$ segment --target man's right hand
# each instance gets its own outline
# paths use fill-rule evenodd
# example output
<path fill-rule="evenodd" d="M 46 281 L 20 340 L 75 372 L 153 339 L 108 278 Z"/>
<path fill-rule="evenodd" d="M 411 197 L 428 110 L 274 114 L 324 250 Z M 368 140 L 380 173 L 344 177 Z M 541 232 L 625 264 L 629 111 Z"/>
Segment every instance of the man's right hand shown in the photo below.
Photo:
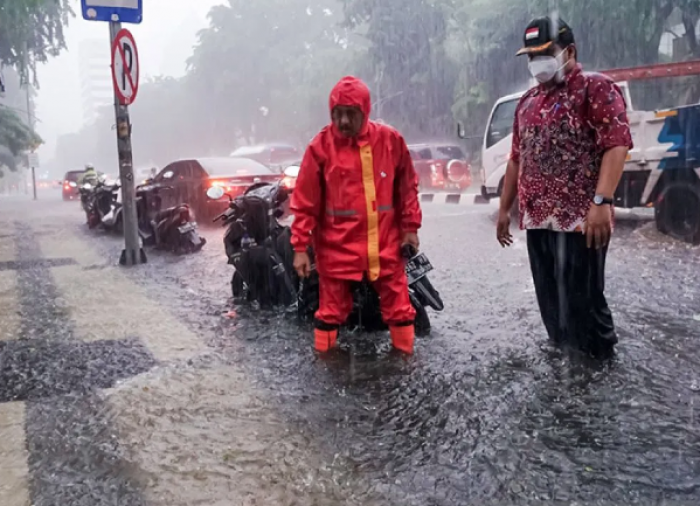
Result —
<path fill-rule="evenodd" d="M 311 270 L 311 264 L 310 259 L 308 253 L 304 252 L 295 252 L 293 263 L 293 266 L 298 275 L 302 278 L 308 278 L 310 274 Z"/>
<path fill-rule="evenodd" d="M 513 238 L 510 232 L 510 223 L 511 221 L 510 212 L 507 210 L 500 209 L 499 212 L 497 224 L 497 239 L 502 247 L 507 247 L 513 244 Z"/>

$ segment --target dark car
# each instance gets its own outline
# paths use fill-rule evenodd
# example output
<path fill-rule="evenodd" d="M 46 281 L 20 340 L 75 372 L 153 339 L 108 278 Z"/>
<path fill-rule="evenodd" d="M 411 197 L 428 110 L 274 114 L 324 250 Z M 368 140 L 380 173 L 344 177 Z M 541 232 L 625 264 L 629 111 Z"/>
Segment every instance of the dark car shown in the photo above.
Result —
<path fill-rule="evenodd" d="M 275 170 L 280 173 L 285 164 L 301 158 L 302 154 L 296 147 L 286 144 L 262 144 L 251 146 L 243 146 L 232 152 L 230 156 L 236 158 L 247 158 L 255 160 Z"/>
<path fill-rule="evenodd" d="M 76 171 L 69 171 L 64 175 L 62 187 L 62 196 L 64 201 L 78 199 L 80 198 L 77 182 L 79 178 L 83 175 L 84 171 L 82 170 L 78 170 Z"/>
<path fill-rule="evenodd" d="M 178 160 L 167 165 L 146 185 L 139 186 L 139 192 L 155 192 L 159 195 L 160 208 L 164 209 L 184 203 L 190 205 L 199 221 L 211 217 L 227 208 L 228 200 L 212 201 L 205 194 L 211 186 L 220 186 L 230 195 L 234 197 L 242 193 L 251 185 L 257 182 L 277 182 L 282 176 L 259 162 L 246 158 L 219 157 L 221 158 L 197 158 Z"/>

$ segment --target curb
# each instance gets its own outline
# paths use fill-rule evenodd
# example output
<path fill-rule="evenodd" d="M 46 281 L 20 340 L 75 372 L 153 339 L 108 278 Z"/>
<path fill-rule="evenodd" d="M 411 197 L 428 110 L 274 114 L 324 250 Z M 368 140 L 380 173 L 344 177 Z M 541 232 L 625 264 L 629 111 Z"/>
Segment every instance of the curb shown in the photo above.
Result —
<path fill-rule="evenodd" d="M 421 204 L 426 203 L 443 204 L 464 205 L 489 204 L 488 200 L 477 194 L 444 193 L 419 193 L 419 200 Z"/>

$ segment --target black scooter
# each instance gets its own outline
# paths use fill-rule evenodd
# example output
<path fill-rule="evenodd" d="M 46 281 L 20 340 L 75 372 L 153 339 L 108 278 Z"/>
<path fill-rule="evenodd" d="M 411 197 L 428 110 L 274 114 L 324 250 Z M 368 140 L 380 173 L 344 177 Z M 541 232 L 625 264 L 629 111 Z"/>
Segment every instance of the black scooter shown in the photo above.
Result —
<path fill-rule="evenodd" d="M 263 308 L 271 308 L 275 306 L 292 306 L 297 300 L 296 277 L 292 269 L 293 253 L 289 239 L 289 229 L 278 222 L 284 213 L 282 207 L 289 197 L 287 191 L 281 184 L 255 183 L 242 195 L 233 199 L 229 195 L 229 205 L 227 210 L 215 218 L 213 222 L 222 221 L 223 226 L 228 227 L 224 237 L 224 242 L 228 263 L 235 268 L 231 282 L 232 292 L 235 302 L 246 301 Z M 226 195 L 221 188 L 213 187 L 206 193 L 211 198 L 217 200 Z"/>
<path fill-rule="evenodd" d="M 178 254 L 193 253 L 201 250 L 206 243 L 206 239 L 200 236 L 196 228 L 198 228 L 189 205 L 183 203 L 179 205 L 165 209 L 160 209 L 162 200 L 158 194 L 157 190 L 152 188 L 147 190 L 139 188 L 136 193 L 136 203 L 137 207 L 139 235 L 145 246 L 153 246 L 157 249 L 172 251 Z"/>

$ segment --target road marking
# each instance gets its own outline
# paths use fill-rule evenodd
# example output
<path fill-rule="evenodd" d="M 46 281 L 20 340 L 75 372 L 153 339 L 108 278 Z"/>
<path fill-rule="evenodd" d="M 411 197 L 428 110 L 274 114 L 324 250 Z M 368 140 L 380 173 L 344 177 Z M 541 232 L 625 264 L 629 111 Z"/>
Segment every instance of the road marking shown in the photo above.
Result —
<path fill-rule="evenodd" d="M 18 335 L 20 322 L 19 308 L 19 304 L 17 296 L 17 279 L 15 270 L 0 271 L 0 341 L 16 339 Z M 6 231 L 0 235 L 0 263 L 5 262 L 11 262 L 16 260 L 16 248 L 13 234 L 6 232 L 15 228 L 6 222 L 2 222 L 2 229 Z"/>
<path fill-rule="evenodd" d="M 112 267 L 96 270 L 85 270 L 78 266 L 55 267 L 50 270 L 58 291 L 61 305 L 75 325 L 75 334 L 77 338 L 87 341 L 114 339 L 120 340 L 129 337 L 137 337 L 146 345 L 157 360 L 162 361 L 186 359 L 205 351 L 206 347 L 200 339 L 157 302 L 151 302 L 139 286 Z"/>
<path fill-rule="evenodd" d="M 116 264 L 107 259 L 96 250 L 83 237 L 71 232 L 52 233 L 48 232 L 38 237 L 43 256 L 49 258 L 74 258 L 78 265 L 50 268 L 51 273 L 57 288 L 59 299 L 57 303 L 68 312 L 68 316 L 75 323 L 75 337 L 88 342 L 109 339 L 121 340 L 127 337 L 137 337 L 143 342 L 158 361 L 178 360 L 189 358 L 206 350 L 204 343 L 165 308 L 156 302 L 151 301 L 140 287 L 119 270 Z M 99 267 L 87 270 L 83 267 Z"/>
<path fill-rule="evenodd" d="M 21 317 L 19 311 L 18 290 L 16 272 L 12 270 L 0 271 L 0 341 L 5 341 L 17 339 L 20 325 Z"/>
<path fill-rule="evenodd" d="M 42 252 L 43 258 L 74 258 L 78 264 L 85 266 L 105 263 L 105 257 L 95 250 L 92 245 L 74 233 L 63 230 L 58 231 L 54 228 L 50 230 L 41 231 L 37 236 Z"/>
<path fill-rule="evenodd" d="M 30 506 L 29 485 L 28 453 L 26 449 L 25 430 L 25 404 L 21 402 L 0 403 L 0 505 L 5 506 Z"/>

